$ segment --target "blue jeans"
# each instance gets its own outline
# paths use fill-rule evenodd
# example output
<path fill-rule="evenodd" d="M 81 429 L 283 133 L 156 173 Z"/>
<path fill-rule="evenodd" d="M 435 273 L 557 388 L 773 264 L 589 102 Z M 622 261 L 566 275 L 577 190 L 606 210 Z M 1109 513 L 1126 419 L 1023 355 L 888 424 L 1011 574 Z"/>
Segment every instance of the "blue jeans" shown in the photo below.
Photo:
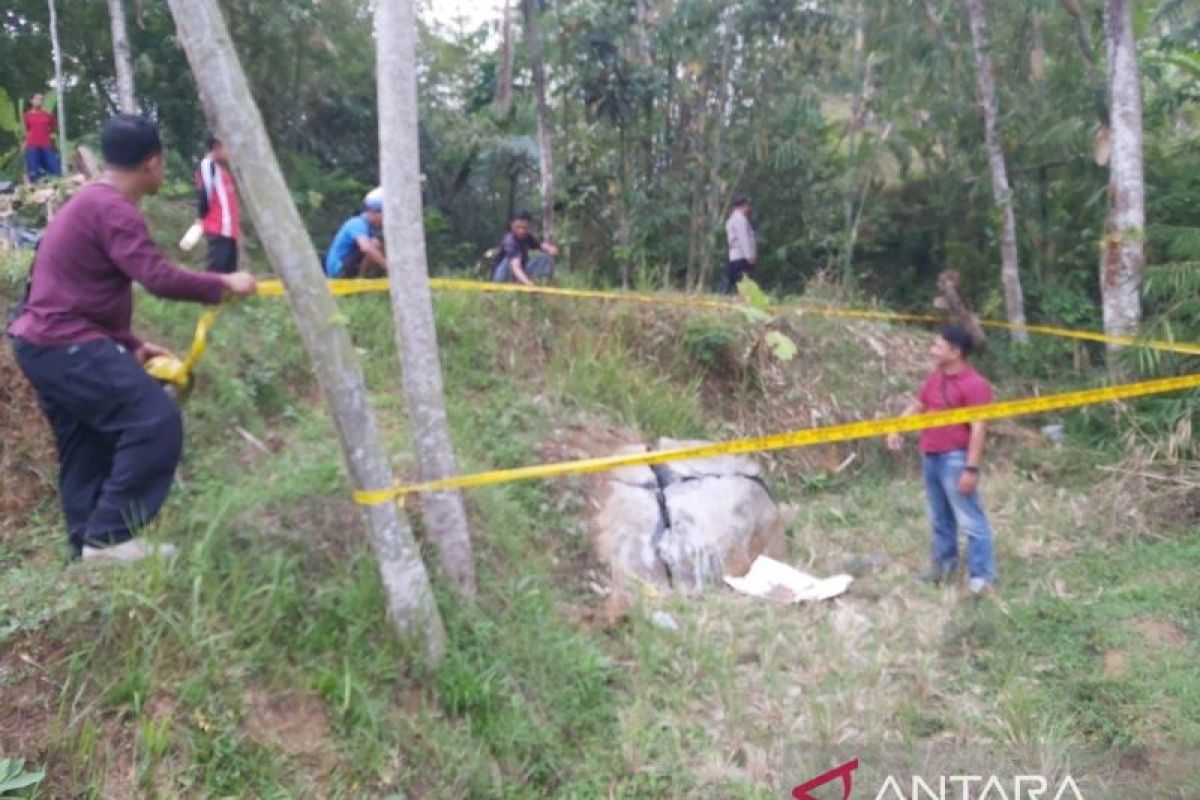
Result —
<path fill-rule="evenodd" d="M 935 571 L 945 574 L 953 572 L 958 566 L 958 534 L 960 529 L 967 537 L 967 560 L 969 577 L 994 582 L 996 577 L 996 567 L 991 530 L 977 490 L 966 496 L 957 489 L 966 461 L 967 454 L 964 449 L 937 454 L 923 455 L 923 473 L 929 517 L 932 529 L 931 561 Z"/>
<path fill-rule="evenodd" d="M 522 265 L 527 277 L 533 280 L 546 280 L 553 277 L 554 269 L 554 260 L 547 254 L 539 252 L 531 256 L 528 263 Z M 510 265 L 511 259 L 502 258 L 494 267 L 492 278 L 493 282 L 504 283 L 516 281 Z"/>
<path fill-rule="evenodd" d="M 57 152 L 53 147 L 37 148 L 25 148 L 26 171 L 30 182 L 36 182 L 42 177 L 47 175 L 56 177 L 62 175 Z"/>

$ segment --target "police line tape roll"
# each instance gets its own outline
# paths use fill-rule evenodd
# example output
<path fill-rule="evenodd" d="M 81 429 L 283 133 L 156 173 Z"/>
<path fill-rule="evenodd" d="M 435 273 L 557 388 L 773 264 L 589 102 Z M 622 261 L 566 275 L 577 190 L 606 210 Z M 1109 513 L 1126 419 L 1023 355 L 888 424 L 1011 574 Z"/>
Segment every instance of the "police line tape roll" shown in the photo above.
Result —
<path fill-rule="evenodd" d="M 855 422 L 642 454 L 611 456 L 468 474 L 439 480 L 354 492 L 354 502 L 365 505 L 379 504 L 401 498 L 408 494 L 471 488 L 522 480 L 551 478 L 600 472 L 625 467 L 670 463 L 676 461 L 792 448 L 878 437 L 893 433 L 904 433 L 934 427 L 1042 413 L 1196 388 L 1200 388 L 1200 373 L 1001 402 L 909 416 Z"/>
<path fill-rule="evenodd" d="M 150 376 L 183 392 L 190 388 L 192 370 L 206 350 L 207 338 L 220 310 L 219 306 L 205 310 L 198 320 L 191 347 L 186 357 L 180 358 L 172 354 L 155 356 L 147 360 L 144 366 Z"/>
<path fill-rule="evenodd" d="M 590 290 L 489 282 L 449 278 L 430 278 L 429 283 L 432 290 L 509 294 L 524 294 L 672 306 L 726 310 L 747 309 L 745 305 L 717 299 L 688 296 L 644 294 L 620 291 Z M 1200 355 L 1200 344 L 1147 339 L 1053 326 L 1031 324 L 1023 326 L 1027 332 L 1039 335 L 1132 347 L 1189 355 Z M 798 313 L 837 318 L 906 323 L 937 323 L 946 321 L 946 317 L 937 315 L 800 305 L 769 306 L 766 310 L 776 314 Z M 334 279 L 327 282 L 333 296 L 347 296 L 389 291 L 388 278 L 372 279 Z M 266 297 L 284 296 L 286 290 L 279 280 L 259 281 L 258 295 Z M 1003 320 L 979 320 L 983 327 L 1012 331 L 1016 326 Z"/>

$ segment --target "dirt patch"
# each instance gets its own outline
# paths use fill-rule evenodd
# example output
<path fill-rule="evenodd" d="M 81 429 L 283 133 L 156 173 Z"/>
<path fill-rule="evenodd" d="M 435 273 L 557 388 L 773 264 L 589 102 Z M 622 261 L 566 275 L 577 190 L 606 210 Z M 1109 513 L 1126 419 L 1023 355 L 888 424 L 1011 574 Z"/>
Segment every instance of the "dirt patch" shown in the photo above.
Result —
<path fill-rule="evenodd" d="M 135 737 L 132 731 L 118 720 L 112 718 L 104 726 L 104 742 L 109 755 L 109 762 L 104 777 L 102 794 L 108 800 L 139 800 L 147 795 L 139 788 Z"/>
<path fill-rule="evenodd" d="M 0 536 L 7 530 L 19 527 L 30 510 L 40 503 L 53 499 L 56 463 L 52 436 L 37 403 L 35 395 L 14 360 L 10 347 L 0 344 L 0 431 L 4 432 L 4 446 L 0 451 Z"/>
<path fill-rule="evenodd" d="M 1187 634 L 1171 621 L 1156 617 L 1146 616 L 1133 620 L 1131 625 L 1144 639 L 1147 644 L 1154 647 L 1181 647 L 1187 644 L 1189 640 Z"/>
<path fill-rule="evenodd" d="M 1104 656 L 1104 673 L 1107 678 L 1118 678 L 1123 676 L 1126 672 L 1128 664 L 1129 658 L 1128 652 L 1122 649 L 1113 649 L 1106 652 Z"/>
<path fill-rule="evenodd" d="M 53 665 L 69 651 L 69 644 L 48 642 L 34 635 L 7 641 L 0 657 L 0 753 L 17 754 L 32 762 L 41 762 L 47 753 L 56 725 L 56 708 L 60 687 L 53 675 Z"/>
<path fill-rule="evenodd" d="M 242 728 L 249 738 L 263 746 L 301 760 L 312 772 L 325 773 L 332 764 L 333 757 L 328 716 L 321 701 L 313 695 L 302 692 L 269 692 L 253 688 L 245 693 Z"/>
<path fill-rule="evenodd" d="M 306 497 L 286 504 L 279 504 L 266 511 L 260 527 L 274 536 L 302 544 L 309 558 L 316 562 L 332 562 L 341 563 L 365 546 L 365 529 L 361 509 L 348 497 L 342 494 Z"/>

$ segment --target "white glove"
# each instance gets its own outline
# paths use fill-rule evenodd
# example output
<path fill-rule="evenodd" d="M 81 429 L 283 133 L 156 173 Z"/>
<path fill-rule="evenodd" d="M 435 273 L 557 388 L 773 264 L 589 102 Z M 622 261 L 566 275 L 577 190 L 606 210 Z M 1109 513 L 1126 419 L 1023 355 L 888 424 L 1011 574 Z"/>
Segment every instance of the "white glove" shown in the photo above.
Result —
<path fill-rule="evenodd" d="M 192 250 L 199 242 L 203 235 L 202 224 L 197 220 L 188 230 L 178 243 L 181 250 L 188 251 Z"/>

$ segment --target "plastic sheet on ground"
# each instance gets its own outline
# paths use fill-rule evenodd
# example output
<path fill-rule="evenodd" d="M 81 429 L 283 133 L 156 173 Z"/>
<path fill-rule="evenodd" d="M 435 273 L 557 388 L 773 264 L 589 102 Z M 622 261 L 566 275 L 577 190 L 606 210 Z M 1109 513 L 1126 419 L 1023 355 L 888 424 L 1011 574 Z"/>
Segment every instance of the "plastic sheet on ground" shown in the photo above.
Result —
<path fill-rule="evenodd" d="M 764 555 L 759 555 L 752 564 L 748 572 L 742 577 L 724 576 L 725 583 L 738 592 L 760 598 L 792 603 L 826 600 L 843 594 L 854 579 L 848 574 L 841 574 L 826 578 L 818 578 Z"/>

